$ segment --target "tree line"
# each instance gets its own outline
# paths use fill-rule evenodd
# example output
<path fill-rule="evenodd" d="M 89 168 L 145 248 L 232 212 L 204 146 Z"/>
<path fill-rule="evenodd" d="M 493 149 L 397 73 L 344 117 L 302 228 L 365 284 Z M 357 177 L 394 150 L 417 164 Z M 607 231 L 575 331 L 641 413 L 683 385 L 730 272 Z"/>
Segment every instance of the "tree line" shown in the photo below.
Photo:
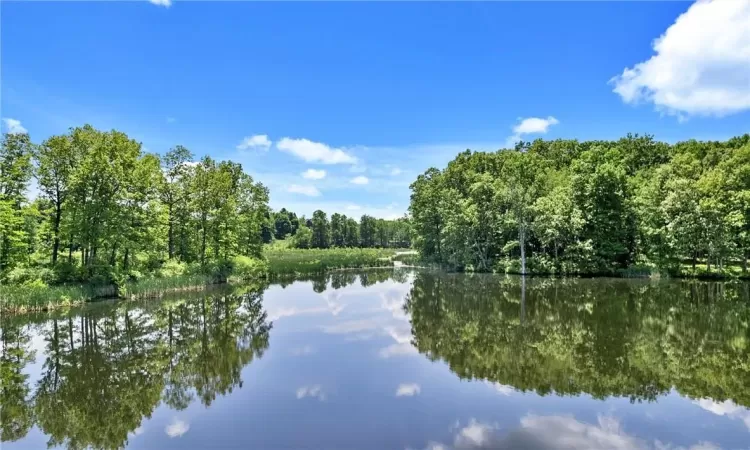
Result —
<path fill-rule="evenodd" d="M 406 248 L 411 246 L 411 227 L 408 218 L 401 218 L 394 220 L 378 219 L 368 215 L 362 215 L 359 221 L 354 218 L 338 213 L 332 214 L 329 219 L 327 214 L 321 210 L 316 210 L 309 219 L 304 216 L 299 217 L 294 213 L 283 208 L 277 212 L 270 214 L 263 231 L 263 242 L 269 242 L 275 239 L 290 239 L 295 248 L 328 248 L 335 247 L 384 248 L 388 247 L 397 248 Z"/>
<path fill-rule="evenodd" d="M 268 212 L 268 189 L 243 171 L 241 164 L 229 161 L 217 161 L 207 156 L 196 162 L 192 153 L 183 146 L 175 146 L 162 157 L 146 152 L 141 144 L 119 131 L 101 131 L 87 125 L 71 129 L 67 134 L 50 137 L 40 144 L 32 143 L 28 134 L 4 134 L 0 154 L 0 280 L 22 282 L 37 278 L 44 282 L 59 282 L 101 279 L 110 283 L 117 273 L 132 276 L 155 270 L 167 260 L 174 259 L 187 264 L 194 263 L 204 268 L 224 264 L 237 255 L 260 258 L 262 250 L 261 227 Z M 36 179 L 38 194 L 33 200 L 26 197 L 32 177 Z"/>
<path fill-rule="evenodd" d="M 693 140 L 671 144 L 655 141 L 652 136 L 629 135 L 616 141 L 539 140 L 518 143 L 514 149 L 489 153 L 466 151 L 460 154 L 442 170 L 430 168 L 411 185 L 410 210 L 415 246 L 424 258 L 462 270 L 532 273 L 612 273 L 627 269 L 657 270 L 675 274 L 727 272 L 729 265 L 739 264 L 746 273 L 750 249 L 750 135 L 746 134 L 722 142 Z"/>

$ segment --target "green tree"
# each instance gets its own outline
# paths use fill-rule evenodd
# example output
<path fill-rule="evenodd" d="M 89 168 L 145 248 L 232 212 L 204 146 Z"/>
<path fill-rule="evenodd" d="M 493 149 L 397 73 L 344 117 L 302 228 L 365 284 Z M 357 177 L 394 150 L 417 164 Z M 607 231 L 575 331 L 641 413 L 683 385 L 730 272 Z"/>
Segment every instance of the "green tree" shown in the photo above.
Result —
<path fill-rule="evenodd" d="M 347 217 L 338 213 L 335 213 L 331 215 L 330 227 L 331 229 L 331 242 L 333 246 L 338 247 L 344 247 L 346 244 L 346 223 Z"/>
<path fill-rule="evenodd" d="M 331 241 L 331 229 L 326 213 L 320 210 L 316 210 L 313 214 L 312 223 L 312 235 L 311 246 L 314 248 L 329 248 Z"/>

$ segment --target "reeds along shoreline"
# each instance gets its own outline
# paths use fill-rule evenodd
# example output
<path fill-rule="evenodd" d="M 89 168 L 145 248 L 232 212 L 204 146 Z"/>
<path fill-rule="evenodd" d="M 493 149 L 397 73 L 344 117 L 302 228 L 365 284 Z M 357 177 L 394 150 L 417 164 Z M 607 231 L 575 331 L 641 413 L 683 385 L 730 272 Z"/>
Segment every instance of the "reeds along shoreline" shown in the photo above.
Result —
<path fill-rule="evenodd" d="M 267 250 L 264 255 L 268 264 L 267 271 L 238 271 L 223 279 L 200 274 L 169 277 L 149 278 L 125 283 L 121 286 L 109 285 L 100 286 L 83 284 L 77 285 L 42 286 L 0 286 L 0 313 L 7 314 L 46 311 L 54 309 L 76 306 L 92 301 L 106 299 L 125 299 L 130 300 L 152 298 L 159 298 L 169 293 L 192 291 L 199 291 L 213 285 L 246 280 L 250 274 L 254 278 L 263 278 L 269 275 L 315 273 L 344 268 L 388 267 L 393 265 L 392 258 L 398 251 L 394 249 L 371 249 L 343 248 L 341 249 L 299 249 Z"/>

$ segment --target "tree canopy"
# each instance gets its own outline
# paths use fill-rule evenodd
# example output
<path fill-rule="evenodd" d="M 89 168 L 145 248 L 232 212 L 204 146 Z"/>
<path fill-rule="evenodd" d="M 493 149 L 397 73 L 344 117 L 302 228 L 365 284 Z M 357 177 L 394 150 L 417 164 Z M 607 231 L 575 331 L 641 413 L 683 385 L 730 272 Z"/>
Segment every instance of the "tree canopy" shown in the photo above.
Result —
<path fill-rule="evenodd" d="M 697 264 L 705 264 L 705 272 L 723 272 L 729 264 L 741 264 L 746 272 L 750 246 L 750 134 L 720 142 L 685 141 L 672 145 L 654 140 L 652 136 L 629 135 L 616 141 L 539 140 L 519 143 L 515 149 L 489 153 L 466 151 L 460 154 L 442 170 L 430 168 L 412 183 L 410 210 L 415 246 L 425 258 L 460 270 L 575 274 L 610 273 L 638 266 L 644 266 L 669 273 L 686 274 L 685 265 L 695 274 Z"/>

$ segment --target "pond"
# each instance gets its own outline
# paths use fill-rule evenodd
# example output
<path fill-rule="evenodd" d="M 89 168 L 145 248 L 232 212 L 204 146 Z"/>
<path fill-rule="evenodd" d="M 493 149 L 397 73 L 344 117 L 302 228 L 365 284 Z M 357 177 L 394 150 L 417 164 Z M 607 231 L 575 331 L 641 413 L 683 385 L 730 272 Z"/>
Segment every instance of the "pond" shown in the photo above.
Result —
<path fill-rule="evenodd" d="M 195 449 L 220 448 L 293 449 L 625 449 L 692 450 L 750 449 L 750 284 L 609 279 L 552 279 L 387 270 L 341 271 L 314 278 L 220 289 L 157 301 L 101 303 L 65 312 L 2 319 L 2 449 L 74 448 Z"/>

